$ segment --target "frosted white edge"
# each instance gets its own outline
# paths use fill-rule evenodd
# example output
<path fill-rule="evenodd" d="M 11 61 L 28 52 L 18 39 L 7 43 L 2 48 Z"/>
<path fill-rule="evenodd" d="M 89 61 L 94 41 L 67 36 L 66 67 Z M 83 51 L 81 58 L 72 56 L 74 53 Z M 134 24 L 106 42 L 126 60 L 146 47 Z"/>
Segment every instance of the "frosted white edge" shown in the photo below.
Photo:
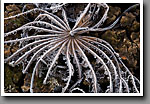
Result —
<path fill-rule="evenodd" d="M 140 3 L 140 93 L 5 93 L 4 90 L 4 3 L 62 3 L 62 0 L 48 0 L 50 1 L 44 0 L 12 0 L 1 0 L 1 96 L 143 96 L 143 0 L 91 0 L 93 1 L 89 0 L 84 1 L 78 0 L 64 0 L 63 3 Z"/>

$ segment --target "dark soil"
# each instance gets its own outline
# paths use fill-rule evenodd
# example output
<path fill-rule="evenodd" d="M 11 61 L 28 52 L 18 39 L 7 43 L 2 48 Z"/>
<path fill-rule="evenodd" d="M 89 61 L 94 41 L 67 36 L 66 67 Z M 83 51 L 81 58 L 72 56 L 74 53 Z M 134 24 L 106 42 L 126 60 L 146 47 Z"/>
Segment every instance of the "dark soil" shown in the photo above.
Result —
<path fill-rule="evenodd" d="M 140 9 L 136 8 L 124 14 L 120 20 L 114 28 L 110 30 L 102 32 L 93 32 L 92 35 L 100 38 L 105 40 L 112 45 L 116 52 L 118 52 L 123 61 L 128 68 L 129 68 L 133 75 L 140 79 Z M 22 71 L 21 72 L 22 66 L 21 65 L 17 67 L 14 68 L 5 63 L 5 74 L 4 72 L 5 78 L 5 92 L 29 92 L 31 73 L 29 72 L 28 74 L 24 75 L 23 76 Z M 20 16 L 20 17 L 16 19 L 16 18 L 5 21 L 4 27 L 5 31 L 6 32 L 10 31 L 19 27 L 33 20 L 39 14 L 30 13 L 29 15 L 25 16 Z M 110 8 L 108 15 L 108 18 L 104 24 L 103 27 L 109 26 L 111 24 L 116 20 L 118 16 L 122 14 L 123 11 L 133 4 L 115 4 L 111 3 L 113 4 L 108 4 Z M 61 88 L 62 88 L 59 82 L 59 78 L 56 78 L 52 77 L 49 82 L 50 83 L 46 86 L 42 85 L 42 80 L 38 80 L 36 84 L 34 85 L 38 87 L 35 87 L 34 91 L 37 92 L 60 92 Z M 8 17 L 22 12 L 22 9 L 24 5 L 26 5 L 26 10 L 32 9 L 35 8 L 35 5 L 31 4 L 5 4 L 5 17 Z M 82 9 L 86 6 L 83 4 L 77 4 L 76 6 L 73 4 L 69 4 L 67 9 L 67 13 L 69 17 L 73 19 L 72 20 L 70 19 L 70 24 L 73 28 L 74 23 L 74 19 L 79 15 L 79 11 L 84 10 Z M 4 49 L 5 57 L 7 57 L 13 53 L 19 48 L 16 44 L 16 46 L 5 45 L 5 51 Z M 5 40 L 13 39 L 17 37 L 19 38 L 21 34 L 17 33 L 16 37 L 7 37 Z M 83 81 L 83 85 L 85 88 L 89 84 Z M 107 84 L 107 80 L 106 83 L 105 81 L 101 83 L 105 83 Z M 58 14 L 59 16 L 59 11 Z M 31 71 L 32 73 L 32 68 Z M 106 86 L 101 86 L 104 87 Z"/>

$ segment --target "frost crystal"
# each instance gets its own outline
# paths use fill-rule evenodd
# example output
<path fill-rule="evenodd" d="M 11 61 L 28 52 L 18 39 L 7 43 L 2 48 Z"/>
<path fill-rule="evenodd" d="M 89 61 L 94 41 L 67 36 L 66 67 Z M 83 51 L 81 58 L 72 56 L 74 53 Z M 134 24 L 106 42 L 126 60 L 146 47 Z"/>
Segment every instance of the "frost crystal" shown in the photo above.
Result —
<path fill-rule="evenodd" d="M 14 67 L 22 62 L 24 67 L 23 69 L 23 73 L 27 72 L 33 63 L 35 63 L 33 70 L 31 81 L 30 90 L 32 94 L 34 91 L 34 80 L 35 75 L 42 77 L 44 76 L 43 84 L 48 84 L 48 79 L 53 76 L 55 76 L 60 72 L 62 76 L 61 79 L 65 84 L 62 85 L 62 91 L 63 93 L 68 91 L 73 92 L 77 90 L 83 93 L 86 92 L 76 84 L 69 90 L 72 77 L 77 73 L 79 78 L 75 78 L 81 80 L 79 84 L 88 81 L 87 85 L 89 86 L 89 92 L 99 93 L 103 92 L 108 93 L 129 92 L 134 92 L 139 93 L 139 89 L 140 83 L 138 79 L 134 76 L 132 74 L 128 68 L 124 64 L 119 56 L 114 50 L 109 43 L 101 39 L 95 37 L 87 36 L 83 36 L 83 34 L 92 31 L 105 31 L 111 29 L 115 26 L 119 20 L 121 16 L 111 25 L 107 27 L 102 27 L 103 23 L 106 21 L 108 12 L 110 7 L 105 3 L 89 3 L 84 9 L 76 20 L 75 25 L 71 29 L 67 16 L 67 14 L 64 8 L 67 5 L 63 3 L 58 3 L 46 4 L 48 3 L 41 4 L 35 3 L 37 8 L 12 16 L 5 18 L 7 20 L 21 16 L 30 13 L 34 13 L 39 10 L 40 14 L 35 18 L 35 20 L 24 25 L 16 29 L 9 32 L 5 33 L 5 37 L 14 36 L 18 31 L 22 31 L 20 39 L 11 40 L 5 41 L 5 44 L 11 43 L 15 43 L 20 42 L 20 48 L 10 56 L 5 59 L 9 64 Z M 103 91 L 101 86 L 105 83 L 100 80 L 106 81 L 107 85 L 105 90 Z M 59 11 L 63 12 L 61 18 L 53 13 Z M 139 5 L 136 4 L 128 8 L 125 12 Z M 62 66 L 66 64 L 65 68 L 59 67 L 61 63 L 65 63 Z M 102 10 L 103 16 L 102 14 L 101 18 L 97 18 L 100 14 Z M 90 60 L 91 55 L 94 60 Z M 63 55 L 62 60 L 64 61 L 60 61 L 62 55 Z M 94 21 L 97 21 L 97 23 L 93 24 Z M 28 34 L 35 34 L 32 36 Z M 95 67 L 99 65 L 98 69 Z M 62 71 L 56 71 L 60 69 Z M 34 30 L 35 32 L 31 32 Z"/>

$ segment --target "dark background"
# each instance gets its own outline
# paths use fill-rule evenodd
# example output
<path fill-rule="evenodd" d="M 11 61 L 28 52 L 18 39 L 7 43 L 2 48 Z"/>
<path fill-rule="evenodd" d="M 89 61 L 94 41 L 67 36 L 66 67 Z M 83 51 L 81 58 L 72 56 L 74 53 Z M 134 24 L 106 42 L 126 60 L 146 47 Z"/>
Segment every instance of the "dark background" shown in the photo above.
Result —
<path fill-rule="evenodd" d="M 150 80 L 149 82 L 150 77 L 149 72 L 150 74 L 150 63 L 149 65 L 150 59 L 150 54 L 149 56 L 150 50 L 149 46 L 150 42 L 149 40 L 150 38 L 150 34 L 149 36 L 150 31 L 149 26 L 150 28 L 150 20 L 148 20 L 150 17 L 150 13 L 147 11 L 150 11 L 150 5 L 149 7 L 150 1 L 148 0 L 144 0 L 144 19 L 143 17 L 144 23 L 143 21 L 144 25 L 144 48 L 143 52 L 144 56 L 144 69 L 143 67 L 144 73 L 144 89 L 143 87 L 144 93 L 144 97 L 0 97 L 0 104 L 149 104 L 150 100 Z"/>

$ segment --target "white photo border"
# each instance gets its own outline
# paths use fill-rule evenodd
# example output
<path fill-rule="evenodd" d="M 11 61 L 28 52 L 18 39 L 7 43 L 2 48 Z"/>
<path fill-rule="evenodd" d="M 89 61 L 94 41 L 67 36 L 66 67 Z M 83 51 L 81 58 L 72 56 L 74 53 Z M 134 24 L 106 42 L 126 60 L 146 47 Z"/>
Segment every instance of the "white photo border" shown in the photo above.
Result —
<path fill-rule="evenodd" d="M 1 96 L 143 96 L 143 85 L 144 87 L 143 80 L 143 48 L 143 0 L 91 0 L 93 1 L 89 0 L 84 1 L 78 0 L 64 0 L 63 3 L 99 3 L 97 2 L 106 3 L 140 3 L 140 93 L 5 93 L 4 90 L 4 3 L 49 3 L 47 2 L 54 3 L 62 3 L 62 0 L 48 0 L 50 1 L 44 0 L 12 0 L 1 0 Z"/>

